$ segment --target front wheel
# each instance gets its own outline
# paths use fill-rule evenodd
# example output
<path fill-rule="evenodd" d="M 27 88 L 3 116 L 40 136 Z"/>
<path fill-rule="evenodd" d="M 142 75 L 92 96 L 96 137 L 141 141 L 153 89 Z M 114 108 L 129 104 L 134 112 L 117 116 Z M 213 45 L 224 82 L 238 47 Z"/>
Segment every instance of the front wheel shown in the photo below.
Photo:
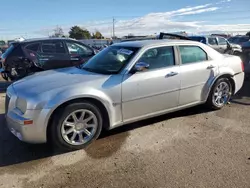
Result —
<path fill-rule="evenodd" d="M 232 86 L 228 78 L 221 78 L 216 81 L 211 90 L 207 101 L 207 105 L 213 109 L 217 110 L 223 108 L 229 101 L 231 97 L 232 93 Z"/>
<path fill-rule="evenodd" d="M 102 129 L 103 119 L 100 110 L 94 105 L 90 103 L 86 102 L 80 103 L 73 103 L 58 111 L 54 117 L 54 121 L 52 125 L 50 135 L 51 139 L 55 146 L 63 150 L 68 151 L 81 149 L 85 147 L 98 138 Z"/>

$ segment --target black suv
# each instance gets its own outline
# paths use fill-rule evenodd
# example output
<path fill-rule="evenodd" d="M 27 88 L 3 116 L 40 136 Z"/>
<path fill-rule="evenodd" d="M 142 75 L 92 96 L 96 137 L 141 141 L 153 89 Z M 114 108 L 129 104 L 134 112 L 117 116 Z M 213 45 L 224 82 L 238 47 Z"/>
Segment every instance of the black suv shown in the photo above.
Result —
<path fill-rule="evenodd" d="M 25 40 L 21 42 L 13 42 L 10 46 L 1 57 L 0 62 L 0 69 L 3 69 L 1 73 L 2 77 L 6 80 L 14 81 L 24 77 L 32 73 L 45 70 L 54 69 L 79 65 L 85 62 L 90 58 L 96 54 L 95 50 L 88 46 L 78 41 L 72 39 L 62 38 L 44 38 L 42 39 L 33 39 Z"/>

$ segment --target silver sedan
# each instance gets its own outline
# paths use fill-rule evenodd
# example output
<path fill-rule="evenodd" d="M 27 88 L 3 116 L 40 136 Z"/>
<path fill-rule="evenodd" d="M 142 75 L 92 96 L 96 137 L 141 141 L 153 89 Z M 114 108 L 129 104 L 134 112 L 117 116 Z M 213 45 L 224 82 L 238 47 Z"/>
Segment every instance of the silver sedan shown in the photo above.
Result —
<path fill-rule="evenodd" d="M 83 66 L 46 71 L 30 76 L 14 83 L 8 87 L 6 95 L 6 117 L 8 126 L 11 132 L 22 141 L 30 143 L 44 143 L 49 141 L 61 149 L 72 150 L 84 148 L 99 136 L 102 129 L 110 129 L 133 122 L 201 104 L 205 104 L 214 109 L 220 109 L 227 104 L 231 96 L 241 89 L 244 79 L 244 68 L 240 57 L 221 54 L 209 47 L 198 42 L 175 40 L 152 40 L 148 41 L 141 41 L 127 42 L 113 45 L 105 49 L 92 58 Z"/>

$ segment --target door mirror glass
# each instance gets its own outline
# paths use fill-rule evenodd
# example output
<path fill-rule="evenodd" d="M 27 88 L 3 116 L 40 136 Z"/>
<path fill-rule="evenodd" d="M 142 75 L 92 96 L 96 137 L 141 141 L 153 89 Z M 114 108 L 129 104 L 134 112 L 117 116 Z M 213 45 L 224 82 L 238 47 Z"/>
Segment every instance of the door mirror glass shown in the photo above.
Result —
<path fill-rule="evenodd" d="M 134 74 L 135 72 L 139 72 L 147 70 L 149 68 L 149 64 L 144 62 L 137 62 L 134 67 L 133 70 Z"/>

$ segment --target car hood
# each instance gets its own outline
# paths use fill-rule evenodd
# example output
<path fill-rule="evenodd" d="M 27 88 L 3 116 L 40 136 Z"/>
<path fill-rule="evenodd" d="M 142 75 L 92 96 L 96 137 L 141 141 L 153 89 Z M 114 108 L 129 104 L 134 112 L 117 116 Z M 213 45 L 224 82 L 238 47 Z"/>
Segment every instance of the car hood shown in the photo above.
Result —
<path fill-rule="evenodd" d="M 230 42 L 231 47 L 239 49 L 241 49 L 241 46 L 239 44 L 231 43 Z"/>
<path fill-rule="evenodd" d="M 13 87 L 16 93 L 27 93 L 30 95 L 34 95 L 38 94 L 55 89 L 66 86 L 71 86 L 78 83 L 82 83 L 99 79 L 105 79 L 109 75 L 105 75 L 97 74 L 82 70 L 75 67 L 71 67 L 73 68 L 68 68 L 58 69 L 40 72 L 30 76 L 24 78 L 18 81 L 13 83 Z"/>

